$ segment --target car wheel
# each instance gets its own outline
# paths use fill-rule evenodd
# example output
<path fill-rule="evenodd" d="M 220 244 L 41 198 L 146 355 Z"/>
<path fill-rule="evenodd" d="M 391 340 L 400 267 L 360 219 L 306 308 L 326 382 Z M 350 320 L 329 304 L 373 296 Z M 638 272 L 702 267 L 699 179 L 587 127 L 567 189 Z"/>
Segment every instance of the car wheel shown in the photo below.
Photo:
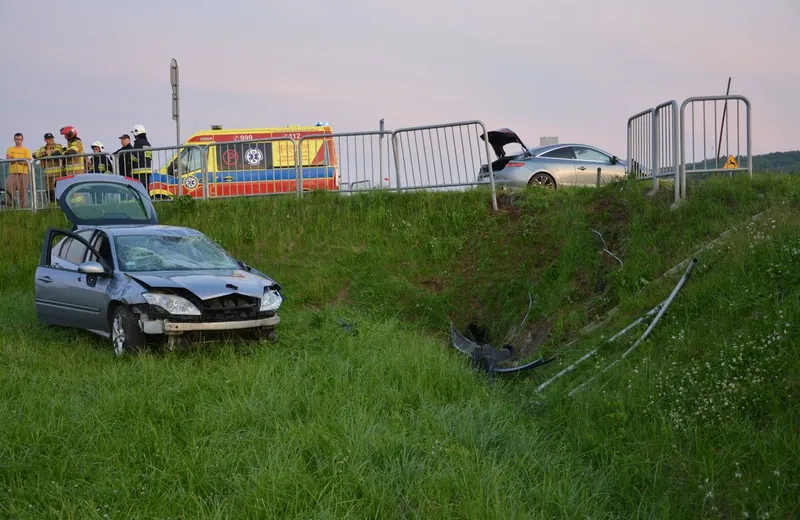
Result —
<path fill-rule="evenodd" d="M 540 172 L 533 175 L 529 181 L 527 186 L 542 186 L 549 189 L 555 189 L 556 185 L 554 179 L 548 174 Z"/>
<path fill-rule="evenodd" d="M 145 336 L 139 327 L 135 316 L 127 306 L 121 305 L 114 310 L 111 322 L 111 340 L 115 355 L 119 356 L 125 353 L 131 353 L 139 351 L 145 345 Z"/>

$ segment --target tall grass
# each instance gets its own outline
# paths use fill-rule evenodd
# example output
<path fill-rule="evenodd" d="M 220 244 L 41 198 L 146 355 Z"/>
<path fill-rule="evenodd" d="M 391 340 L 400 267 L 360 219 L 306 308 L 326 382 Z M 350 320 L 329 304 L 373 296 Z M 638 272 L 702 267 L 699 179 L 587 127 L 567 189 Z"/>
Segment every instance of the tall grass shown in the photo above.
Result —
<path fill-rule="evenodd" d="M 33 310 L 32 279 L 45 227 L 67 225 L 59 211 L 0 215 L 0 236 L 6 251 L 0 262 L 0 361 L 0 515 L 13 518 L 72 517 L 466 517 L 471 518 L 590 517 L 790 517 L 798 514 L 798 391 L 797 318 L 799 314 L 800 181 L 766 176 L 753 179 L 716 179 L 694 186 L 685 205 L 671 210 L 668 189 L 649 199 L 637 183 L 551 192 L 533 190 L 513 199 L 501 197 L 501 212 L 492 214 L 485 193 L 375 194 L 341 197 L 317 193 L 304 197 L 159 204 L 161 222 L 200 228 L 238 257 L 279 280 L 287 289 L 279 344 L 217 345 L 182 354 L 114 358 L 105 342 L 78 331 L 38 326 Z M 524 358 L 557 352 L 563 360 L 522 377 L 490 381 L 469 369 L 468 361 L 447 345 L 447 324 L 487 324 L 492 341 L 499 345 L 527 311 L 529 293 L 534 298 L 526 328 L 511 339 Z M 645 328 L 641 326 L 615 345 L 604 345 L 605 339 L 667 296 L 678 277 L 656 280 L 664 272 L 723 231 L 765 210 L 767 218 L 735 233 L 722 246 L 701 256 L 700 264 L 652 335 L 636 352 L 572 399 L 566 393 L 621 353 Z M 596 345 L 600 355 L 539 394 L 535 386 Z M 582 338 L 577 332 L 615 307 L 620 311 L 593 334 Z M 595 229 L 624 265 L 601 251 Z"/>

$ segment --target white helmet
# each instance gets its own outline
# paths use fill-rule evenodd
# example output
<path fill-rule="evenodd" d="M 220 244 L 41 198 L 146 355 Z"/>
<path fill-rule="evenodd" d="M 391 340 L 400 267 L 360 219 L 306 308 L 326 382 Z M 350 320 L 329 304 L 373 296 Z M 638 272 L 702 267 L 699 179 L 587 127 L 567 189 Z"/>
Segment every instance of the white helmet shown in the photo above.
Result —
<path fill-rule="evenodd" d="M 92 148 L 97 147 L 99 148 L 101 153 L 104 152 L 104 146 L 100 141 L 96 141 L 91 144 L 91 146 Z"/>
<path fill-rule="evenodd" d="M 140 124 L 136 124 L 138 125 L 134 125 L 132 132 L 135 137 L 139 135 L 140 134 L 146 133 L 145 127 Z"/>

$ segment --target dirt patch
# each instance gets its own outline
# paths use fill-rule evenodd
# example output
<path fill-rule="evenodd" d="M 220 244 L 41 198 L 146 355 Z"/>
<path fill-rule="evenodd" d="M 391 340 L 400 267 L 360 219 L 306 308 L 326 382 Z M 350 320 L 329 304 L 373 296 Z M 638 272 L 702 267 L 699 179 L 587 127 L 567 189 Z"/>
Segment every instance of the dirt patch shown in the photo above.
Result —
<path fill-rule="evenodd" d="M 525 332 L 517 344 L 514 344 L 515 350 L 515 359 L 524 360 L 533 356 L 539 348 L 548 338 L 553 324 L 551 319 L 547 318 L 542 318 L 531 325 Z"/>
<path fill-rule="evenodd" d="M 332 305 L 337 305 L 344 302 L 346 303 L 350 303 L 349 296 L 349 291 L 348 287 L 344 287 L 343 289 L 339 291 L 335 297 L 331 302 Z"/>
<path fill-rule="evenodd" d="M 428 277 L 416 279 L 415 283 L 423 287 L 430 292 L 437 294 L 441 294 L 444 290 L 444 283 L 441 279 Z"/>
<path fill-rule="evenodd" d="M 616 222 L 626 222 L 629 218 L 629 212 L 627 206 L 622 203 L 621 201 L 608 198 L 601 198 L 592 202 L 588 208 L 590 213 L 603 219 L 609 219 Z"/>

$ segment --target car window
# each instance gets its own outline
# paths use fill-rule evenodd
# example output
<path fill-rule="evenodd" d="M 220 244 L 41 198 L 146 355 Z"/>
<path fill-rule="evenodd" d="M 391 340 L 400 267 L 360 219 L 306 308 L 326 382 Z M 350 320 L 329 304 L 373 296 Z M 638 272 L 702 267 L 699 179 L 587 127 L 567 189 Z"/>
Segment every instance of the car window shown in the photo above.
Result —
<path fill-rule="evenodd" d="M 583 147 L 574 147 L 574 150 L 577 160 L 585 161 L 606 162 L 610 162 L 610 157 L 598 151 L 589 148 Z"/>
<path fill-rule="evenodd" d="M 76 240 L 72 240 L 69 245 L 69 247 L 64 256 L 61 256 L 66 260 L 74 264 L 78 264 L 82 263 L 87 249 L 81 242 Z"/>
<path fill-rule="evenodd" d="M 186 148 L 181 155 L 181 164 L 184 172 L 189 172 L 201 169 L 202 165 L 200 148 Z"/>
<path fill-rule="evenodd" d="M 108 266 L 113 267 L 114 264 L 110 246 L 110 242 L 105 234 L 101 232 L 97 236 L 93 244 L 92 245 L 99 254 L 100 257 Z M 98 261 L 98 256 L 91 251 L 89 259 L 91 261 Z"/>
<path fill-rule="evenodd" d="M 573 151 L 572 147 L 562 147 L 548 152 L 542 155 L 541 157 L 549 158 L 568 159 L 575 159 L 575 155 Z"/>
<path fill-rule="evenodd" d="M 227 171 L 268 169 L 273 168 L 273 143 L 278 147 L 279 165 L 281 161 L 281 151 L 284 151 L 288 159 L 290 141 L 278 141 L 276 142 L 242 142 L 220 143 L 216 148 L 217 170 L 223 172 Z"/>

